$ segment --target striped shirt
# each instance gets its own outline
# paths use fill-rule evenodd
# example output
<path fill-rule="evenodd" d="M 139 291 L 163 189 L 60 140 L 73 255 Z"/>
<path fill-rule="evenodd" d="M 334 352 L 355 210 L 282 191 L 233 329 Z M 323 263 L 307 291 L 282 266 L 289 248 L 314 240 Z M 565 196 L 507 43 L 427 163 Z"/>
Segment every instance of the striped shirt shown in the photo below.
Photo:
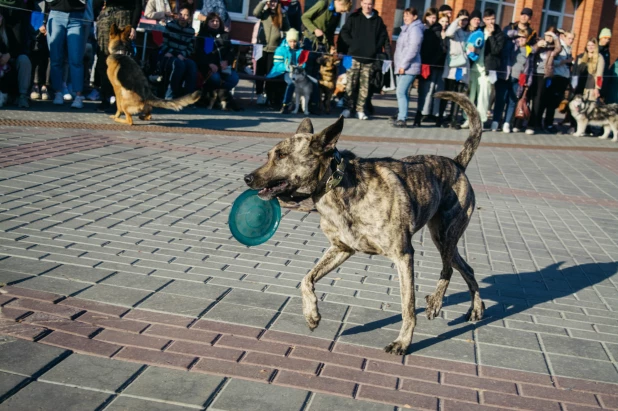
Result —
<path fill-rule="evenodd" d="M 169 53 L 175 56 L 181 55 L 185 57 L 189 57 L 193 54 L 195 37 L 195 32 L 190 23 L 183 27 L 175 20 L 172 20 L 166 26 L 166 30 L 163 34 L 163 43 L 161 47 L 161 54 L 165 55 L 165 54 Z"/>

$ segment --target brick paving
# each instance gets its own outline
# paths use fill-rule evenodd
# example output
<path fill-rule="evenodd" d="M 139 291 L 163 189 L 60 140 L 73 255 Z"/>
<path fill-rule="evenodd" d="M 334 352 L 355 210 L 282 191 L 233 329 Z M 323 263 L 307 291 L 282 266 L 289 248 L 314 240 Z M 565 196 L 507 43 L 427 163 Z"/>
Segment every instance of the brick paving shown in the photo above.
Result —
<path fill-rule="evenodd" d="M 251 249 L 236 243 L 227 229 L 227 214 L 235 197 L 245 189 L 241 176 L 261 163 L 275 136 L 202 130 L 199 135 L 180 129 L 175 133 L 97 129 L 12 127 L 0 125 L 0 283 L 0 409 L 106 409 L 318 410 L 327 409 L 374 410 L 412 409 L 427 410 L 567 410 L 618 409 L 618 262 L 618 168 L 618 155 L 607 142 L 574 138 L 569 150 L 559 150 L 555 141 L 519 147 L 482 144 L 467 172 L 477 195 L 478 208 L 459 247 L 476 272 L 487 307 L 485 320 L 473 325 L 461 321 L 470 303 L 465 282 L 454 276 L 440 317 L 430 322 L 423 315 L 424 295 L 433 291 L 441 266 L 439 256 L 424 229 L 415 237 L 418 322 L 411 353 L 404 357 L 389 356 L 380 350 L 397 335 L 401 320 L 397 275 L 390 261 L 376 256 L 356 255 L 316 285 L 323 321 L 312 334 L 304 324 L 298 288 L 301 279 L 328 246 L 316 214 L 285 210 L 279 230 L 269 242 Z M 458 138 L 442 132 L 439 143 L 381 135 L 383 141 L 344 139 L 340 145 L 362 156 L 405 156 L 418 153 L 456 154 Z M 574 143 L 589 149 L 580 153 Z"/>

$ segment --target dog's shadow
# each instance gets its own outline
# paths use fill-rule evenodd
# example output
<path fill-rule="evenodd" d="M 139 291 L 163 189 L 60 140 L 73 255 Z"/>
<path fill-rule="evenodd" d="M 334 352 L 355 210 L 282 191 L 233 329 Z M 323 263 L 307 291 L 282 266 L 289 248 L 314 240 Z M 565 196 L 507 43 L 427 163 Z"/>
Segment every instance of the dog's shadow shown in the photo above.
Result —
<path fill-rule="evenodd" d="M 467 325 L 455 327 L 437 336 L 428 338 L 412 343 L 407 353 L 409 354 L 431 346 L 447 339 L 454 338 L 469 333 L 475 329 L 522 313 L 546 303 L 554 303 L 554 300 L 563 298 L 574 299 L 573 294 L 608 280 L 618 272 L 618 262 L 598 263 L 589 263 L 560 269 L 564 262 L 550 265 L 539 271 L 514 274 L 498 274 L 486 277 L 481 282 L 480 295 L 487 303 L 491 301 L 495 304 L 488 304 L 482 320 L 475 323 L 466 323 L 464 316 L 459 317 L 448 322 L 448 326 Z M 358 334 L 372 331 L 402 322 L 402 315 L 398 314 L 384 319 L 348 328 L 342 332 L 341 336 Z M 453 293 L 446 297 L 443 308 L 471 301 L 469 291 Z M 425 309 L 417 306 L 417 317 L 424 314 Z M 490 284 L 484 288 L 481 284 Z M 568 304 L 564 300 L 560 304 Z M 560 310 L 558 305 L 555 310 Z"/>

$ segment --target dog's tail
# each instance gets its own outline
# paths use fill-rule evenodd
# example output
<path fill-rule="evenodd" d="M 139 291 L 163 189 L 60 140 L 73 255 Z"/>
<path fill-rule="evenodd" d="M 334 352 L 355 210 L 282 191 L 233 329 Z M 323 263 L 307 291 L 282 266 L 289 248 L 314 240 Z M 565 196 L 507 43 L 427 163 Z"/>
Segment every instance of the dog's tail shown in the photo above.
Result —
<path fill-rule="evenodd" d="M 460 105 L 468 117 L 470 131 L 468 139 L 465 142 L 462 151 L 453 160 L 465 169 L 466 169 L 474 154 L 479 146 L 482 134 L 482 126 L 479 114 L 476 108 L 470 100 L 463 93 L 449 92 L 435 92 L 434 97 L 452 101 L 455 103 Z"/>
<path fill-rule="evenodd" d="M 154 97 L 147 100 L 146 103 L 154 107 L 169 109 L 176 111 L 180 111 L 184 107 L 194 103 L 200 99 L 201 95 L 201 91 L 196 91 L 187 95 L 171 100 L 165 100 Z"/>

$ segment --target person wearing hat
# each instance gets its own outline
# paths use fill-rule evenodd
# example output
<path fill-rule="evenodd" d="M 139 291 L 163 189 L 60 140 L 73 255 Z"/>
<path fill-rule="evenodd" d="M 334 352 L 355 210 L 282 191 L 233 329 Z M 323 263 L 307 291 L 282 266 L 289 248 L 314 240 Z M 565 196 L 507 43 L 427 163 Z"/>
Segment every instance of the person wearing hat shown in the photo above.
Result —
<path fill-rule="evenodd" d="M 452 16 L 453 10 L 448 4 L 443 4 L 438 10 L 439 13 L 443 13 L 447 16 L 448 16 L 450 22 L 452 20 Z"/>
<path fill-rule="evenodd" d="M 603 57 L 605 65 L 604 66 L 604 78 L 606 79 L 612 76 L 612 73 L 610 67 L 611 63 L 610 54 L 610 50 L 611 30 L 608 28 L 603 28 L 599 35 L 599 54 Z M 610 82 L 606 81 L 604 85 L 601 89 L 601 98 L 605 101 L 608 93 Z"/>
<path fill-rule="evenodd" d="M 291 102 L 294 91 L 294 84 L 290 76 L 293 66 L 297 65 L 302 51 L 299 47 L 299 33 L 296 29 L 292 28 L 287 31 L 285 38 L 276 50 L 273 59 L 273 64 L 271 72 L 265 77 L 275 79 L 283 79 L 287 84 L 280 113 L 285 114 L 289 112 L 291 107 Z"/>
<path fill-rule="evenodd" d="M 487 111 L 489 104 L 489 99 L 491 92 L 491 84 L 489 81 L 488 74 L 485 68 L 485 49 L 488 43 L 485 41 L 482 47 L 471 49 L 471 45 L 467 45 L 467 53 L 473 52 L 479 55 L 476 61 L 470 61 L 470 70 L 469 97 L 472 102 L 476 104 L 482 123 L 488 122 Z M 471 34 L 478 30 L 484 30 L 480 27 L 482 15 L 479 10 L 474 10 L 470 15 L 468 29 Z M 461 128 L 467 128 L 469 125 L 468 119 L 464 113 L 466 119 Z M 487 39 L 489 36 L 486 32 L 483 38 Z"/>
<path fill-rule="evenodd" d="M 509 47 L 504 53 L 511 53 L 514 46 L 519 30 L 526 30 L 527 34 L 527 45 L 532 45 L 536 43 L 537 39 L 537 35 L 536 31 L 531 28 L 530 21 L 532 19 L 533 13 L 532 9 L 528 8 L 524 8 L 520 14 L 520 18 L 518 22 L 514 22 L 508 25 L 504 29 L 504 34 L 514 42 L 511 43 L 513 47 Z"/>

